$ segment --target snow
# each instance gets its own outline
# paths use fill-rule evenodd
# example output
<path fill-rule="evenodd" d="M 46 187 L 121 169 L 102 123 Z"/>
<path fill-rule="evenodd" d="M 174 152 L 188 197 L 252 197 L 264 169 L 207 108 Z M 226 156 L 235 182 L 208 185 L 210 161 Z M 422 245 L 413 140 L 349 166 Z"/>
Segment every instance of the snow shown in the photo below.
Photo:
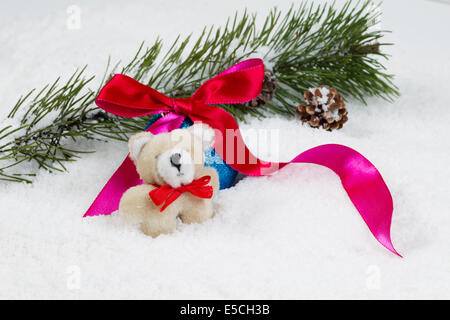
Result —
<path fill-rule="evenodd" d="M 328 111 L 328 107 L 330 107 L 327 105 L 328 99 L 329 89 L 325 87 L 321 87 L 320 86 L 319 91 L 321 95 L 321 97 L 319 97 L 318 95 L 317 100 L 319 104 L 323 104 L 323 107 L 325 112 Z M 314 92 L 310 90 L 314 95 Z"/>
<path fill-rule="evenodd" d="M 298 120 L 276 117 L 259 121 L 254 119 L 241 127 L 254 130 L 271 129 L 279 133 L 280 160 L 289 160 L 302 151 L 323 143 L 339 143 L 353 147 L 371 160 L 381 172 L 393 195 L 395 207 L 392 228 L 393 245 L 406 257 L 401 259 L 390 253 L 374 240 L 334 174 L 325 168 L 312 165 L 291 165 L 272 177 L 244 178 L 233 188 L 221 192 L 216 202 L 216 217 L 202 225 L 180 225 L 176 234 L 152 239 L 122 222 L 119 216 L 82 219 L 82 215 L 104 183 L 121 162 L 127 151 L 126 143 L 79 142 L 82 147 L 96 148 L 97 152 L 69 165 L 67 173 L 49 173 L 41 171 L 33 185 L 0 183 L 0 253 L 0 298 L 335 298 L 450 298 L 450 219 L 448 202 L 450 174 L 449 132 L 450 114 L 446 94 L 450 80 L 450 45 L 445 41 L 450 25 L 450 5 L 424 0 L 398 0 L 383 2 L 381 28 L 393 31 L 385 40 L 396 44 L 388 49 L 391 56 L 387 71 L 394 73 L 402 95 L 393 104 L 377 99 L 369 99 L 367 107 L 348 100 L 349 120 L 341 131 L 330 133 L 302 126 Z M 89 73 L 102 74 L 109 56 L 127 62 L 143 39 L 150 43 L 158 34 L 168 42 L 180 32 L 199 32 L 204 25 L 219 24 L 236 11 L 245 9 L 263 14 L 274 4 L 286 9 L 290 2 L 277 0 L 182 1 L 178 0 L 132 1 L 59 1 L 42 0 L 38 2 L 3 0 L 0 5 L 0 66 L 2 71 L 0 119 L 4 118 L 21 94 L 52 81 L 59 75 L 69 75 L 78 67 L 88 64 Z M 81 28 L 73 21 L 67 25 L 68 7 L 70 12 L 81 10 Z M 269 151 L 249 142 L 262 155 L 270 155 Z"/>

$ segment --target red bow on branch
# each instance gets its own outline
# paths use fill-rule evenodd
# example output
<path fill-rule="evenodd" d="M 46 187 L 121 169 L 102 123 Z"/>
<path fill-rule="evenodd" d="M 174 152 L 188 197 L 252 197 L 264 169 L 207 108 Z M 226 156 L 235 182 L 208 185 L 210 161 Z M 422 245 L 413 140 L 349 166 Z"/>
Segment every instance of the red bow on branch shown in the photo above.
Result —
<path fill-rule="evenodd" d="M 194 180 L 189 184 L 174 188 L 169 185 L 157 186 L 158 188 L 153 190 L 149 192 L 149 195 L 152 200 L 154 204 L 158 206 L 164 203 L 164 205 L 160 208 L 160 212 L 162 212 L 173 202 L 183 194 L 181 193 L 188 192 L 197 197 L 207 199 L 211 198 L 213 194 L 213 190 L 212 186 L 207 186 L 211 179 L 210 175 L 201 177 L 201 178 Z"/>
<path fill-rule="evenodd" d="M 222 133 L 222 138 L 216 139 L 214 147 L 224 160 L 239 172 L 249 175 L 255 175 L 268 174 L 279 169 L 278 163 L 272 167 L 272 163 L 263 162 L 252 154 L 245 144 L 238 130 L 238 126 L 235 119 L 226 111 L 218 107 L 211 105 L 218 104 L 230 104 L 246 102 L 258 96 L 261 91 L 264 77 L 264 66 L 261 59 L 250 59 L 239 63 L 207 81 L 189 98 L 171 98 L 127 76 L 119 74 L 113 77 L 108 84 L 104 86 L 95 102 L 101 108 L 109 112 L 122 117 L 137 117 L 147 115 L 165 113 L 164 117 L 155 122 L 149 129 L 154 134 L 169 132 L 180 127 L 186 115 L 193 120 L 205 123 Z M 225 133 L 227 129 L 236 130 L 237 134 L 229 136 Z"/>

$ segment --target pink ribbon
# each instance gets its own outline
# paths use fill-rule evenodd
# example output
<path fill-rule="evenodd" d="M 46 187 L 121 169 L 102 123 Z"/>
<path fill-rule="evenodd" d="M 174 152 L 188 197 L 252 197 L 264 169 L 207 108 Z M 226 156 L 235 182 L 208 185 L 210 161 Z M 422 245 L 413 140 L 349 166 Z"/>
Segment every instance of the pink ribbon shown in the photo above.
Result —
<path fill-rule="evenodd" d="M 179 127 L 187 115 L 194 121 L 200 121 L 206 123 L 222 133 L 221 139 L 216 139 L 214 147 L 217 153 L 223 158 L 225 162 L 238 171 L 248 175 L 259 176 L 271 174 L 291 163 L 310 163 L 324 166 L 332 170 L 339 176 L 348 195 L 374 236 L 382 245 L 395 254 L 400 255 L 394 248 L 390 236 L 390 228 L 393 208 L 392 197 L 380 173 L 368 160 L 356 151 L 348 147 L 335 144 L 322 145 L 303 152 L 288 163 L 264 162 L 253 155 L 244 143 L 235 119 L 224 110 L 211 104 L 234 103 L 242 103 L 258 96 L 260 92 L 264 75 L 263 61 L 259 59 L 250 59 L 237 64 L 202 85 L 191 98 L 173 99 L 124 75 L 116 75 L 102 89 L 96 102 L 99 107 L 118 116 L 131 117 L 162 113 L 166 114 L 147 129 L 154 134 L 168 132 Z M 132 161 L 127 157 L 102 190 L 84 216 L 93 216 L 101 214 L 109 214 L 117 210 L 121 196 L 128 188 L 142 183 Z M 237 139 L 230 150 L 226 132 L 230 128 L 237 133 L 232 139 Z M 238 155 L 239 146 L 244 148 L 244 153 Z M 243 154 L 245 161 L 241 162 Z"/>

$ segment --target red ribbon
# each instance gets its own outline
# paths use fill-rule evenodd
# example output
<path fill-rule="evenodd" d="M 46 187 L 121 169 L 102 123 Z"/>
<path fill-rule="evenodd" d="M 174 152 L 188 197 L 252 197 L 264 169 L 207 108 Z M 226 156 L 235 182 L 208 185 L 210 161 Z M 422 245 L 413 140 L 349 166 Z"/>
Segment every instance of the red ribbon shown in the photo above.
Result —
<path fill-rule="evenodd" d="M 201 178 L 194 180 L 189 184 L 174 188 L 169 185 L 157 186 L 157 188 L 149 192 L 150 197 L 154 203 L 154 204 L 158 206 L 164 203 L 164 205 L 160 208 L 160 212 L 162 212 L 184 192 L 188 192 L 195 196 L 207 199 L 211 198 L 213 194 L 213 190 L 212 186 L 207 186 L 211 179 L 210 175 L 201 177 Z"/>
<path fill-rule="evenodd" d="M 389 190 L 377 169 L 364 157 L 356 151 L 345 146 L 334 144 L 318 146 L 302 153 L 289 162 L 276 163 L 262 161 L 252 154 L 244 143 L 237 123 L 233 117 L 224 110 L 211 104 L 243 103 L 257 97 L 260 93 L 264 76 L 263 60 L 258 59 L 250 59 L 235 65 L 205 83 L 189 98 L 173 99 L 124 75 L 115 75 L 102 89 L 96 101 L 99 107 L 118 116 L 133 117 L 161 113 L 167 114 L 152 125 L 148 130 L 154 133 L 168 132 L 179 127 L 186 115 L 194 121 L 199 121 L 207 124 L 221 133 L 222 137 L 216 137 L 214 148 L 227 164 L 243 174 L 255 176 L 260 176 L 272 174 L 290 163 L 309 163 L 318 164 L 329 168 L 338 174 L 347 193 L 376 239 L 389 250 L 398 255 L 392 244 L 390 237 L 390 229 L 393 206 Z M 84 216 L 91 216 L 101 214 L 109 214 L 117 209 L 122 193 L 132 186 L 141 183 L 131 160 L 128 157 L 105 186 Z"/>

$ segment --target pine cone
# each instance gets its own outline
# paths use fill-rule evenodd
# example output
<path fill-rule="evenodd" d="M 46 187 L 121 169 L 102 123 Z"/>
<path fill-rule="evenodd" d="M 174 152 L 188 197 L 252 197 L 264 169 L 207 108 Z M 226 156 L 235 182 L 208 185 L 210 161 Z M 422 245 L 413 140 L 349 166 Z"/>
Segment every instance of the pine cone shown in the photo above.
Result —
<path fill-rule="evenodd" d="M 311 89 L 304 93 L 304 97 L 306 101 L 306 104 L 300 104 L 296 110 L 301 116 L 302 123 L 308 122 L 311 127 L 321 127 L 326 130 L 331 131 L 335 129 L 341 129 L 344 123 L 348 120 L 347 111 L 345 107 L 345 104 L 340 94 L 339 94 L 334 87 L 329 89 L 324 86 L 320 86 L 319 88 Z"/>
<path fill-rule="evenodd" d="M 272 70 L 266 69 L 262 86 L 262 90 L 259 96 L 256 98 L 243 104 L 245 107 L 254 108 L 258 108 L 267 104 L 273 99 L 274 95 L 277 85 L 275 76 Z"/>

